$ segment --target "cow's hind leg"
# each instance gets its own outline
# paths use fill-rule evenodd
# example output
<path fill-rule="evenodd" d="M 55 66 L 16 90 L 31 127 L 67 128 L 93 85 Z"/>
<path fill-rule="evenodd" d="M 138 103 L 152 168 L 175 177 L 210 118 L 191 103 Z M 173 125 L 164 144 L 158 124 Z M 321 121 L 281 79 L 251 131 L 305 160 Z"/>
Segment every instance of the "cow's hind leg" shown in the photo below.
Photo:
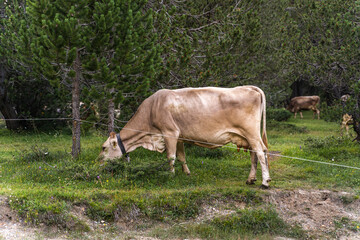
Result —
<path fill-rule="evenodd" d="M 188 175 L 190 175 L 190 172 L 186 163 L 185 153 L 184 144 L 183 142 L 177 142 L 177 148 L 176 152 L 178 160 L 182 163 L 182 168 L 183 172 L 187 174 Z"/>
<path fill-rule="evenodd" d="M 269 187 L 269 183 L 271 180 L 269 172 L 267 155 L 266 152 L 266 148 L 262 143 L 261 139 L 260 138 L 259 140 L 249 144 L 252 145 L 252 149 L 256 155 L 258 160 L 260 163 L 262 171 L 262 187 L 267 188 Z"/>
<path fill-rule="evenodd" d="M 255 152 L 251 151 L 250 153 L 251 159 L 251 168 L 249 176 L 246 182 L 246 184 L 248 184 L 250 185 L 255 183 L 256 179 L 257 164 L 258 160 Z"/>

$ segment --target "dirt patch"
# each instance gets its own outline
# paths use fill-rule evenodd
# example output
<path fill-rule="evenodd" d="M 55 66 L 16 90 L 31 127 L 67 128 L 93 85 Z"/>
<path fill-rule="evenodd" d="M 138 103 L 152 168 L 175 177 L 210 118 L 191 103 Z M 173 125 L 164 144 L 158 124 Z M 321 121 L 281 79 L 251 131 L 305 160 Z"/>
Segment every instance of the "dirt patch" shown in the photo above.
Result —
<path fill-rule="evenodd" d="M 299 225 L 312 237 L 316 239 L 356 239 L 360 240 L 360 200 L 350 193 L 342 192 L 336 192 L 324 190 L 294 190 L 290 191 L 280 190 L 268 190 L 263 198 L 265 202 L 273 205 L 282 219 L 292 225 Z M 139 211 L 135 207 L 131 209 L 130 214 L 122 215 L 120 213 L 116 216 L 117 220 L 114 226 L 103 221 L 97 222 L 90 220 L 86 215 L 86 206 L 74 206 L 71 213 L 90 227 L 90 232 L 84 233 L 88 239 L 104 239 L 105 236 L 109 239 L 122 239 L 127 236 L 137 239 L 156 239 L 147 236 L 150 231 L 155 227 L 159 227 L 162 223 L 157 223 L 148 219 L 141 217 Z M 49 235 L 49 230 L 47 226 L 31 227 L 20 220 L 17 215 L 9 206 L 7 198 L 0 196 L 0 239 L 39 239 Z M 205 222 L 216 217 L 228 215 L 235 213 L 239 209 L 244 209 L 247 204 L 236 201 L 223 201 L 213 200 L 202 205 L 199 216 L 195 219 L 190 220 L 180 224 L 196 223 Z M 57 229 L 52 229 L 51 239 L 77 239 L 66 233 L 57 231 Z M 145 227 L 142 231 L 137 230 L 140 223 Z M 172 226 L 164 224 L 164 229 Z M 114 231 L 113 226 L 118 229 Z"/>
<path fill-rule="evenodd" d="M 202 206 L 199 216 L 195 219 L 195 222 L 199 223 L 200 222 L 204 222 L 219 216 L 223 216 L 230 215 L 236 212 L 236 210 L 243 209 L 246 207 L 246 203 L 233 201 L 228 202 L 218 201 L 212 201 L 212 203 L 209 203 Z"/>
<path fill-rule="evenodd" d="M 266 201 L 274 205 L 281 218 L 291 224 L 297 224 L 307 231 L 313 236 L 317 237 L 326 236 L 331 236 L 335 238 L 346 239 L 360 239 L 359 229 L 360 227 L 360 200 L 348 193 L 344 192 L 333 192 L 325 190 L 296 190 L 292 191 L 274 190 L 270 190 L 265 198 Z"/>
<path fill-rule="evenodd" d="M 35 233 L 34 229 L 28 228 L 27 228 L 23 225 L 16 212 L 12 211 L 8 203 L 8 201 L 6 197 L 0 196 L 0 239 L 5 239 L 3 240 L 12 239 L 31 239 L 35 238 Z"/>

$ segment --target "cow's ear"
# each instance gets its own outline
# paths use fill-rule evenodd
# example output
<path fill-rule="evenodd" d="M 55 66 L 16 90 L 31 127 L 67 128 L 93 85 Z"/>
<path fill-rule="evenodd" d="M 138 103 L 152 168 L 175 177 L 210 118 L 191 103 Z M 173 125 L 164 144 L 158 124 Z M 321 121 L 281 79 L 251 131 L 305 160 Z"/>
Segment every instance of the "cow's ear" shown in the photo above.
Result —
<path fill-rule="evenodd" d="M 115 138 L 116 137 L 116 133 L 114 132 L 110 132 L 110 138 Z"/>

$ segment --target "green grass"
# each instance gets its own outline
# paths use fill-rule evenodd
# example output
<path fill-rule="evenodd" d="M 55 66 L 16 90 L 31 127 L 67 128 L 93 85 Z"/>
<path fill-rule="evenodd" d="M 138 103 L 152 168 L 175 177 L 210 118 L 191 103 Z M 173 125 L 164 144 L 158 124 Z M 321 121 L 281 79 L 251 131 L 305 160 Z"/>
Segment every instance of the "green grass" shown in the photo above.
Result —
<path fill-rule="evenodd" d="M 255 234 L 257 239 L 272 239 L 272 235 L 279 235 L 296 238 L 305 238 L 304 231 L 297 226 L 291 227 L 283 221 L 273 209 L 267 208 L 263 209 L 259 208 L 254 209 L 249 209 L 239 210 L 232 214 L 225 216 L 217 217 L 202 223 L 193 223 L 185 225 L 176 225 L 169 229 L 159 229 L 153 232 L 153 236 L 164 239 L 170 238 L 174 235 L 182 239 L 191 237 L 203 239 L 253 239 Z"/>
<path fill-rule="evenodd" d="M 32 223 L 42 223 L 70 228 L 79 231 L 89 231 L 87 225 L 71 213 L 74 206 L 84 206 L 87 216 L 94 220 L 113 222 L 124 216 L 131 216 L 134 221 L 141 219 L 149 219 L 154 222 L 169 223 L 191 220 L 198 216 L 202 205 L 214 201 L 231 201 L 244 202 L 249 209 L 262 205 L 262 192 L 259 187 L 261 180 L 261 172 L 260 165 L 257 174 L 259 184 L 249 186 L 245 184 L 251 166 L 249 153 L 239 152 L 231 145 L 219 149 L 211 150 L 193 146 L 186 146 L 187 162 L 192 175 L 188 176 L 182 173 L 181 164 L 177 163 L 175 176 L 169 173 L 165 154 L 139 149 L 131 153 L 131 162 L 127 163 L 117 160 L 101 165 L 97 160 L 101 145 L 106 137 L 94 131 L 81 138 L 82 152 L 80 158 L 75 160 L 71 158 L 71 136 L 62 131 L 29 133 L 15 133 L 0 127 L 0 195 L 10 196 L 10 204 L 23 218 Z M 269 150 L 279 152 L 283 155 L 356 167 L 360 167 L 360 145 L 347 138 L 340 138 L 339 125 L 321 120 L 313 120 L 310 112 L 306 112 L 303 119 L 291 119 L 284 123 L 268 123 Z M 282 189 L 311 188 L 351 191 L 360 195 L 360 170 L 316 163 L 281 157 L 271 162 L 270 174 L 272 179 L 271 187 Z M 301 230 L 278 222 L 279 229 L 272 231 L 259 231 L 248 227 L 238 228 L 244 225 L 244 221 L 256 221 L 250 224 L 267 224 L 268 217 L 274 221 L 281 221 L 271 208 L 263 212 L 257 210 L 247 210 L 224 219 L 214 219 L 209 222 L 196 225 L 185 225 L 175 230 L 172 236 L 183 236 L 206 237 L 216 239 L 221 238 L 225 239 L 256 236 L 260 238 L 270 238 L 275 235 L 290 236 L 301 238 Z M 159 236 L 166 239 L 171 232 L 159 231 Z M 251 217 L 252 214 L 264 216 L 257 218 Z"/>
<path fill-rule="evenodd" d="M 309 131 L 305 133 L 292 133 L 284 134 L 283 128 L 273 128 L 268 131 L 270 145 L 270 150 L 275 151 L 280 151 L 282 155 L 307 159 L 332 164 L 344 165 L 359 168 L 360 166 L 360 144 L 351 141 L 353 138 L 345 137 L 340 137 L 340 128 L 339 124 L 326 122 L 322 120 L 313 120 L 310 112 L 304 112 L 304 119 L 297 118 L 297 119 L 292 118 L 286 123 L 302 128 L 304 127 Z M 272 164 L 272 179 L 279 179 L 273 182 L 273 186 L 283 188 L 296 188 L 301 186 L 303 188 L 324 188 L 360 192 L 360 170 L 299 160 L 288 158 L 281 158 Z"/>

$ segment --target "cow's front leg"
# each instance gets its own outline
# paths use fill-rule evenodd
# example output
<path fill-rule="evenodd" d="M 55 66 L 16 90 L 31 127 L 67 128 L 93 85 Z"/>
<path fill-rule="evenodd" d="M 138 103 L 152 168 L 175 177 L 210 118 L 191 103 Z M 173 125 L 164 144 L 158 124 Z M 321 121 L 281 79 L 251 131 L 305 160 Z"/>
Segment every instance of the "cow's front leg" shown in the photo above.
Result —
<path fill-rule="evenodd" d="M 303 119 L 303 115 L 301 111 L 300 112 L 301 119 Z"/>
<path fill-rule="evenodd" d="M 169 156 L 167 157 L 169 161 L 170 171 L 171 173 L 175 174 L 175 170 L 174 166 L 176 158 L 175 156 L 171 156 L 169 157 Z"/>
<path fill-rule="evenodd" d="M 296 119 L 297 112 L 295 110 L 294 117 Z"/>
<path fill-rule="evenodd" d="M 175 174 L 175 170 L 174 166 L 176 158 L 176 154 L 177 138 L 174 134 L 175 133 L 164 133 L 165 136 L 170 136 L 164 138 L 166 148 L 167 158 L 169 162 L 170 167 L 170 171 Z M 172 137 L 173 135 L 174 137 Z"/>
<path fill-rule="evenodd" d="M 251 151 L 250 153 L 251 159 L 251 168 L 249 176 L 246 182 L 246 184 L 251 185 L 255 183 L 256 179 L 257 164 L 258 160 L 255 152 Z"/>
<path fill-rule="evenodd" d="M 188 175 L 190 175 L 190 172 L 186 163 L 185 153 L 184 144 L 183 142 L 177 142 L 177 148 L 176 152 L 178 160 L 182 163 L 182 168 L 183 172 L 187 174 Z"/>

